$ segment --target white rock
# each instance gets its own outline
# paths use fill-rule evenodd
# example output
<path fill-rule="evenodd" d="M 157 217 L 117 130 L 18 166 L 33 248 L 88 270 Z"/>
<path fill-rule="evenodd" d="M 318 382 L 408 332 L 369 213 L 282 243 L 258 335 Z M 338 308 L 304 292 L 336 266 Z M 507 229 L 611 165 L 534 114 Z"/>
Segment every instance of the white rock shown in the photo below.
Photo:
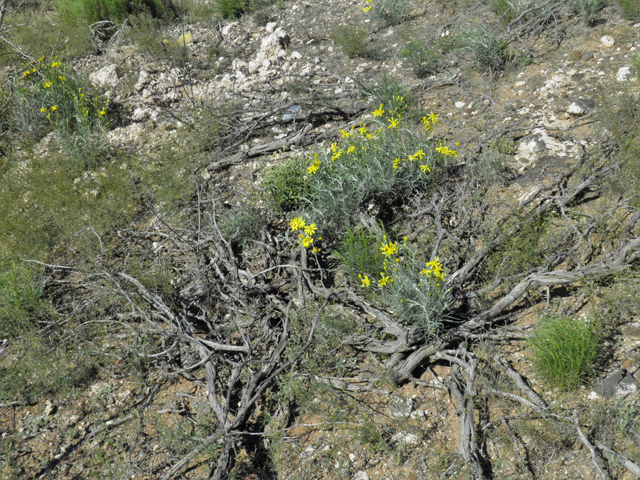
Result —
<path fill-rule="evenodd" d="M 415 445 L 419 444 L 419 438 L 416 434 L 399 432 L 393 435 L 391 441 L 407 446 Z"/>
<path fill-rule="evenodd" d="M 355 462 L 357 457 L 356 456 L 355 454 L 351 453 L 349 455 L 349 459 L 353 462 Z"/>
<path fill-rule="evenodd" d="M 140 91 L 148 82 L 149 84 L 149 76 L 147 72 L 143 70 L 141 70 L 139 76 L 138 82 L 136 83 L 134 87 L 136 91 Z"/>
<path fill-rule="evenodd" d="M 275 31 L 277 24 L 276 22 L 268 22 L 265 28 L 267 32 L 272 33 Z"/>
<path fill-rule="evenodd" d="M 291 54 L 291 58 L 295 60 L 295 59 L 299 59 L 302 58 L 302 54 L 296 51 L 293 51 Z"/>
<path fill-rule="evenodd" d="M 466 106 L 465 102 L 457 101 L 459 102 L 455 102 L 455 107 L 459 109 L 461 109 L 465 107 Z"/>
<path fill-rule="evenodd" d="M 620 67 L 618 71 L 616 76 L 616 80 L 619 82 L 623 82 L 627 80 L 627 78 L 631 73 L 631 67 L 627 66 L 625 67 Z"/>
<path fill-rule="evenodd" d="M 357 471 L 353 477 L 353 480 L 370 480 L 370 477 L 366 472 L 362 471 Z"/>
<path fill-rule="evenodd" d="M 132 121 L 143 121 L 150 117 L 151 113 L 150 109 L 147 108 L 137 107 L 134 111 L 131 117 Z"/>
<path fill-rule="evenodd" d="M 615 42 L 614 38 L 608 35 L 604 36 L 603 36 L 600 41 L 601 41 L 602 45 L 606 47 L 612 47 L 615 43 Z"/>
<path fill-rule="evenodd" d="M 308 457 L 311 455 L 315 452 L 315 448 L 314 447 L 310 445 L 300 454 L 300 458 L 303 459 Z"/>
<path fill-rule="evenodd" d="M 109 86 L 115 86 L 118 82 L 118 77 L 116 71 L 116 64 L 111 64 L 89 75 L 89 78 L 92 84 L 100 88 L 103 88 Z"/>
<path fill-rule="evenodd" d="M 515 83 L 515 87 L 518 88 L 526 85 L 526 82 L 524 81 L 519 81 Z"/>
<path fill-rule="evenodd" d="M 586 111 L 576 103 L 574 102 L 567 108 L 567 112 L 573 115 L 583 115 Z"/>

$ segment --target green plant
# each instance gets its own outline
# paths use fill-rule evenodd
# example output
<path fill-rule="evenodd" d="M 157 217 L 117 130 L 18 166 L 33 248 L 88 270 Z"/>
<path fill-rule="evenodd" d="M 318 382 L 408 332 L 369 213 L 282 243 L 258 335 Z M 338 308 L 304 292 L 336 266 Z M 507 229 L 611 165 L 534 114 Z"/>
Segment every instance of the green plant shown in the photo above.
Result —
<path fill-rule="evenodd" d="M 248 246 L 251 240 L 256 239 L 265 223 L 262 213 L 259 211 L 250 207 L 239 206 L 230 210 L 224 214 L 220 222 L 220 226 L 221 232 L 226 239 L 231 239 L 233 245 L 244 247 Z"/>
<path fill-rule="evenodd" d="M 375 59 L 378 57 L 378 52 L 372 49 L 368 42 L 369 34 L 366 28 L 353 21 L 343 24 L 338 24 L 334 26 L 330 32 L 330 37 L 344 52 L 348 57 L 361 57 Z"/>
<path fill-rule="evenodd" d="M 598 355 L 598 350 L 600 342 L 599 327 L 594 321 L 589 322 L 564 316 L 552 316 L 542 318 L 528 341 L 532 356 L 533 365 L 540 377 L 551 387 L 556 387 L 563 391 L 567 391 L 575 388 L 586 381 L 593 375 Z"/>
<path fill-rule="evenodd" d="M 505 136 L 493 139 L 489 143 L 489 147 L 503 155 L 510 155 L 514 153 L 515 149 L 513 138 Z"/>
<path fill-rule="evenodd" d="M 336 253 L 342 263 L 346 267 L 352 282 L 359 282 L 359 277 L 366 276 L 372 278 L 376 277 L 383 269 L 384 257 L 380 250 L 382 243 L 382 239 L 379 231 L 365 228 L 354 228 L 348 227 L 345 233 L 339 242 Z M 381 223 L 381 231 L 384 232 L 383 227 Z"/>
<path fill-rule="evenodd" d="M 20 335 L 26 331 L 34 329 L 37 325 L 37 319 L 46 309 L 43 296 L 44 281 L 35 277 L 32 271 L 25 266 L 10 261 L 0 265 L 0 338 L 12 338 Z"/>
<path fill-rule="evenodd" d="M 275 208 L 280 212 L 287 212 L 297 210 L 302 205 L 306 198 L 311 197 L 313 191 L 311 186 L 306 177 L 307 173 L 307 164 L 296 157 L 289 157 L 266 171 L 263 182 L 264 187 L 270 198 Z"/>
<path fill-rule="evenodd" d="M 491 0 L 491 10 L 499 16 L 504 24 L 508 24 L 520 15 L 524 11 L 533 5 L 533 0 Z"/>
<path fill-rule="evenodd" d="M 383 289 L 384 294 L 396 313 L 398 320 L 405 325 L 415 327 L 420 334 L 428 341 L 436 339 L 454 320 L 448 313 L 453 302 L 445 285 L 445 274 L 443 266 L 436 257 L 431 261 L 426 263 L 425 268 L 421 268 L 415 254 L 407 245 L 397 246 L 398 252 L 388 256 L 383 271 L 380 275 L 383 280 L 388 276 L 388 280 Z M 378 280 L 379 285 L 384 283 Z"/>
<path fill-rule="evenodd" d="M 89 24 L 106 20 L 116 23 L 121 23 L 131 15 L 145 13 L 168 22 L 177 16 L 178 10 L 175 4 L 170 0 L 56 0 L 56 5 L 62 19 L 73 24 Z"/>
<path fill-rule="evenodd" d="M 640 15 L 640 0 L 618 0 L 617 3 L 621 10 L 624 19 L 633 21 L 637 19 Z"/>
<path fill-rule="evenodd" d="M 276 3 L 274 0 L 213 0 L 214 8 L 216 12 L 224 18 L 236 18 L 242 15 L 251 13 L 271 4 Z"/>
<path fill-rule="evenodd" d="M 572 0 L 573 7 L 575 12 L 581 16 L 585 24 L 591 26 L 597 14 L 604 6 L 604 0 Z"/>
<path fill-rule="evenodd" d="M 420 118 L 420 105 L 418 100 L 409 87 L 398 83 L 395 79 L 392 79 L 384 75 L 378 85 L 371 89 L 373 100 L 373 107 L 378 108 L 381 104 L 388 115 L 395 116 L 400 115 L 406 119 L 417 120 Z"/>
<path fill-rule="evenodd" d="M 104 143 L 103 135 L 108 125 L 108 100 L 100 99 L 89 83 L 85 81 L 66 63 L 61 61 L 56 57 L 48 60 L 43 55 L 38 61 L 22 65 L 21 88 L 17 88 L 12 108 L 13 127 L 25 138 L 35 142 L 51 130 L 60 134 L 64 140 L 69 140 L 69 144 L 77 147 L 80 156 L 87 163 L 94 161 L 99 154 L 104 152 L 104 148 L 98 148 Z"/>
<path fill-rule="evenodd" d="M 404 23 L 409 19 L 408 8 L 408 4 L 407 0 L 372 0 L 370 3 L 371 6 L 370 11 L 372 16 L 376 19 L 383 22 L 388 25 L 395 26 Z"/>
<path fill-rule="evenodd" d="M 503 69 L 509 56 L 506 41 L 498 37 L 483 25 L 478 25 L 473 29 L 465 31 L 462 35 L 462 41 L 464 46 L 464 50 L 471 54 L 479 70 L 490 73 L 494 73 Z"/>
<path fill-rule="evenodd" d="M 437 73 L 439 66 L 439 56 L 425 44 L 419 40 L 415 40 L 407 45 L 401 52 L 401 56 L 408 60 L 415 75 L 419 78 L 424 78 Z"/>

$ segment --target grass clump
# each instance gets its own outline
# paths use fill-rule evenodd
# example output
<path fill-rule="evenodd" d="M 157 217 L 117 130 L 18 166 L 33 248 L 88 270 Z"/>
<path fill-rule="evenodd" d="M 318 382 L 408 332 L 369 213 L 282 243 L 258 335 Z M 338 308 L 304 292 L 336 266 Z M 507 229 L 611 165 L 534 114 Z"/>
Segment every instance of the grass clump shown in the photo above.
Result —
<path fill-rule="evenodd" d="M 299 209 L 303 203 L 305 199 L 310 197 L 312 193 L 312 189 L 306 177 L 307 169 L 307 165 L 298 158 L 294 157 L 290 157 L 266 171 L 263 183 L 265 189 L 275 209 L 280 213 L 293 211 Z"/>
<path fill-rule="evenodd" d="M 426 44 L 418 40 L 415 40 L 407 45 L 401 52 L 401 57 L 406 58 L 410 64 L 413 72 L 418 78 L 424 78 L 437 73 L 440 65 L 440 56 Z"/>
<path fill-rule="evenodd" d="M 47 311 L 44 299 L 44 281 L 34 275 L 32 271 L 23 265 L 12 262 L 6 262 L 0 266 L 0 338 L 12 338 L 34 329 L 37 325 L 37 319 Z"/>
<path fill-rule="evenodd" d="M 374 278 L 383 268 L 385 258 L 380 249 L 382 245 L 382 239 L 380 232 L 365 228 L 347 228 L 346 232 L 339 242 L 336 252 L 342 264 L 346 267 L 350 277 L 353 282 L 358 282 L 358 279 L 363 277 Z"/>
<path fill-rule="evenodd" d="M 363 10 L 369 11 L 374 18 L 390 26 L 395 26 L 406 22 L 410 17 L 408 11 L 408 2 L 405 0 L 369 0 L 370 9 L 364 8 Z"/>
<path fill-rule="evenodd" d="M 170 21 L 178 15 L 178 7 L 170 0 L 56 0 L 56 6 L 63 20 L 75 24 L 89 24 L 106 20 L 116 23 L 121 23 L 130 16 L 145 13 L 149 14 L 154 18 Z"/>
<path fill-rule="evenodd" d="M 640 17 L 640 0 L 617 0 L 618 5 L 620 8 L 623 18 L 627 20 L 634 21 Z"/>
<path fill-rule="evenodd" d="M 586 26 L 591 26 L 598 12 L 603 8 L 605 4 L 603 0 L 573 0 L 572 2 L 574 10 L 577 14 L 581 16 Z"/>
<path fill-rule="evenodd" d="M 593 375 L 596 364 L 600 342 L 598 327 L 593 322 L 587 323 L 583 321 L 564 316 L 554 316 L 541 319 L 533 334 L 528 340 L 532 355 L 534 367 L 542 379 L 551 387 L 565 391 L 572 390 L 589 379 Z"/>
<path fill-rule="evenodd" d="M 462 33 L 462 41 L 464 46 L 464 50 L 472 56 L 479 70 L 488 73 L 494 73 L 500 71 L 505 67 L 509 54 L 506 41 L 493 34 L 488 28 L 482 25 L 478 25 L 477 27 Z"/>
<path fill-rule="evenodd" d="M 355 22 L 351 21 L 346 24 L 338 24 L 333 27 L 329 36 L 343 51 L 349 57 L 360 57 L 373 59 L 377 59 L 379 55 L 369 44 L 369 34 L 366 28 Z"/>

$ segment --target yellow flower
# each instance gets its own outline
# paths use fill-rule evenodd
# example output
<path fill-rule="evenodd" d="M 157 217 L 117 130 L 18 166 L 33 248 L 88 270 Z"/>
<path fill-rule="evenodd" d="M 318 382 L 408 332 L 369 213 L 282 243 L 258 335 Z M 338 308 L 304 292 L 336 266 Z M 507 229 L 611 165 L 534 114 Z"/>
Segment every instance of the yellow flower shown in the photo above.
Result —
<path fill-rule="evenodd" d="M 388 120 L 390 124 L 386 127 L 389 129 L 396 129 L 398 125 L 400 120 L 400 116 L 397 117 L 399 118 L 393 118 L 393 117 Z"/>
<path fill-rule="evenodd" d="M 302 217 L 296 217 L 290 222 L 290 226 L 292 230 L 293 231 L 302 230 L 306 227 L 306 223 Z"/>
<path fill-rule="evenodd" d="M 320 167 L 320 161 L 318 160 L 316 160 L 308 167 L 307 172 L 309 174 L 316 174 Z"/>
<path fill-rule="evenodd" d="M 371 9 L 371 5 L 367 5 L 369 6 L 362 8 L 363 13 L 364 12 L 368 12 Z"/>
<path fill-rule="evenodd" d="M 50 88 L 52 85 L 52 83 L 50 82 L 46 82 L 44 86 L 44 88 Z"/>
<path fill-rule="evenodd" d="M 57 105 L 56 107 L 55 105 L 51 107 L 51 111 L 56 111 L 57 109 Z"/>
<path fill-rule="evenodd" d="M 431 172 L 431 170 L 428 165 L 421 165 L 420 168 L 421 171 L 424 172 Z"/>
<path fill-rule="evenodd" d="M 362 276 L 364 275 L 358 274 L 359 278 L 362 283 L 361 286 L 361 288 L 370 287 L 371 282 L 367 275 Z"/>
<path fill-rule="evenodd" d="M 105 109 L 102 109 L 99 113 L 100 116 L 105 116 L 106 114 L 106 113 Z"/>
<path fill-rule="evenodd" d="M 381 273 L 381 278 L 382 279 L 378 280 L 378 285 L 381 287 L 383 287 L 387 285 L 392 282 L 393 282 L 393 279 L 392 279 L 388 276 L 383 273 Z"/>
<path fill-rule="evenodd" d="M 397 244 L 393 242 L 389 242 L 388 244 L 384 244 L 380 249 L 383 254 L 388 257 L 396 253 L 397 251 Z"/>
<path fill-rule="evenodd" d="M 23 74 L 26 79 L 30 74 L 32 72 L 28 71 L 25 71 Z"/>
<path fill-rule="evenodd" d="M 427 117 L 430 122 L 434 124 L 438 123 L 438 117 L 439 115 L 432 112 L 431 112 L 429 116 Z"/>
<path fill-rule="evenodd" d="M 51 64 L 52 69 L 53 68 L 56 68 L 60 66 L 61 66 L 61 62 L 57 61 L 56 61 Z"/>
<path fill-rule="evenodd" d="M 396 170 L 400 167 L 399 166 L 400 162 L 401 162 L 399 158 L 395 158 L 393 161 L 393 169 Z"/>
<path fill-rule="evenodd" d="M 46 112 L 46 108 L 44 107 L 43 106 L 40 110 L 41 114 L 42 113 Z"/>
<path fill-rule="evenodd" d="M 306 236 L 301 239 L 303 247 L 307 248 L 308 247 L 314 242 L 313 238 L 309 236 Z"/>
<path fill-rule="evenodd" d="M 320 249 L 318 247 L 314 247 L 311 251 L 311 253 L 315 254 L 316 253 L 320 252 Z"/>
<path fill-rule="evenodd" d="M 343 152 L 343 150 L 339 150 L 332 154 L 331 160 L 332 162 L 340 158 Z"/>
<path fill-rule="evenodd" d="M 342 136 L 342 138 L 348 138 L 352 136 L 352 133 L 347 131 L 339 130 L 339 134 L 340 132 Z"/>
<path fill-rule="evenodd" d="M 311 236 L 317 231 L 317 227 L 315 223 L 312 223 L 304 228 L 304 232 L 309 236 Z"/>
<path fill-rule="evenodd" d="M 419 149 L 413 156 L 413 157 L 418 159 L 421 160 L 423 159 L 425 155 L 422 149 Z"/>
<path fill-rule="evenodd" d="M 380 117 L 384 115 L 384 111 L 383 104 L 381 103 L 379 108 L 373 112 L 373 115 L 376 117 Z"/>
<path fill-rule="evenodd" d="M 355 152 L 356 148 L 356 147 L 352 145 L 352 146 L 349 147 L 346 151 L 347 155 L 348 154 Z"/>

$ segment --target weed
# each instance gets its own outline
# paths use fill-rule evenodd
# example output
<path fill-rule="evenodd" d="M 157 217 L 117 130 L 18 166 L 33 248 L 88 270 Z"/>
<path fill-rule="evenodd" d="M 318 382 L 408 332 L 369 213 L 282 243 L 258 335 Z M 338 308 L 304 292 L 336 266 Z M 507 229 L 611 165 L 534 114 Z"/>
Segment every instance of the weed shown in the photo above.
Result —
<path fill-rule="evenodd" d="M 370 3 L 371 7 L 370 11 L 373 18 L 380 21 L 390 26 L 395 26 L 404 23 L 409 19 L 408 8 L 408 4 L 407 0 L 374 0 Z"/>
<path fill-rule="evenodd" d="M 374 59 L 378 58 L 378 52 L 372 49 L 369 44 L 369 34 L 366 28 L 355 22 L 351 21 L 348 23 L 335 25 L 332 29 L 329 36 L 344 52 L 349 57 L 360 57 Z"/>
<path fill-rule="evenodd" d="M 270 198 L 274 206 L 278 212 L 287 212 L 297 210 L 303 203 L 306 199 L 311 197 L 313 190 L 306 177 L 308 166 L 298 158 L 294 157 L 290 157 L 266 171 L 263 182 L 264 187 Z"/>
<path fill-rule="evenodd" d="M 637 19 L 640 15 L 640 0 L 617 0 L 618 5 L 621 9 L 622 17 L 627 20 L 633 21 Z"/>
<path fill-rule="evenodd" d="M 354 438 L 360 445 L 367 447 L 372 454 L 385 453 L 391 450 L 381 426 L 377 425 L 371 417 L 365 416 L 359 423 L 355 429 Z"/>
<path fill-rule="evenodd" d="M 514 153 L 515 149 L 513 138 L 505 136 L 498 138 L 494 139 L 489 142 L 489 147 L 503 155 L 511 155 Z"/>
<path fill-rule="evenodd" d="M 532 0 L 491 0 L 491 10 L 499 16 L 504 24 L 508 24 L 520 15 L 524 11 L 532 6 L 533 2 Z"/>
<path fill-rule="evenodd" d="M 362 228 L 347 228 L 346 232 L 340 241 L 336 252 L 342 263 L 346 267 L 352 282 L 356 283 L 363 276 L 374 278 L 383 270 L 384 256 L 380 250 L 382 239 L 379 232 L 370 229 Z"/>
<path fill-rule="evenodd" d="M 534 367 L 542 379 L 551 387 L 555 387 L 564 392 L 575 388 L 586 381 L 594 374 L 600 341 L 598 327 L 594 321 L 587 323 L 581 320 L 563 316 L 541 318 L 533 334 L 528 340 L 533 358 Z"/>
<path fill-rule="evenodd" d="M 225 213 L 220 221 L 221 232 L 226 239 L 231 239 L 233 246 L 247 247 L 251 240 L 258 238 L 260 232 L 265 223 L 262 213 L 259 211 L 250 207 L 239 206 Z"/>
<path fill-rule="evenodd" d="M 44 281 L 36 277 L 31 270 L 22 265 L 11 262 L 0 266 L 0 338 L 12 338 L 20 335 L 26 331 L 34 329 L 37 325 L 37 318 L 45 312 L 46 308 L 43 297 Z"/>
<path fill-rule="evenodd" d="M 104 20 L 108 20 L 117 23 L 121 23 L 131 15 L 136 15 L 144 12 L 156 18 L 168 21 L 176 17 L 178 12 L 177 7 L 169 0 L 56 0 L 56 5 L 64 21 L 74 24 L 90 24 Z"/>
<path fill-rule="evenodd" d="M 572 2 L 574 10 L 577 14 L 581 16 L 586 26 L 590 26 L 592 25 L 596 15 L 604 6 L 604 0 L 573 0 Z"/>
<path fill-rule="evenodd" d="M 425 44 L 419 40 L 415 40 L 405 47 L 400 55 L 408 60 L 412 68 L 413 73 L 419 78 L 424 78 L 437 73 L 439 66 L 439 56 Z"/>
<path fill-rule="evenodd" d="M 218 14 L 227 19 L 240 17 L 242 15 L 251 13 L 271 4 L 276 3 L 272 0 L 213 0 L 214 8 Z"/>
<path fill-rule="evenodd" d="M 378 85 L 373 88 L 371 92 L 373 97 L 373 107 L 377 109 L 380 104 L 388 114 L 392 116 L 400 116 L 411 121 L 418 121 L 421 115 L 419 100 L 412 92 L 410 88 L 400 84 L 395 80 L 384 75 Z"/>
<path fill-rule="evenodd" d="M 463 47 L 467 52 L 471 54 L 479 70 L 490 73 L 494 73 L 503 69 L 509 56 L 506 41 L 493 34 L 486 26 L 479 25 L 475 28 L 467 31 L 462 34 Z"/>

